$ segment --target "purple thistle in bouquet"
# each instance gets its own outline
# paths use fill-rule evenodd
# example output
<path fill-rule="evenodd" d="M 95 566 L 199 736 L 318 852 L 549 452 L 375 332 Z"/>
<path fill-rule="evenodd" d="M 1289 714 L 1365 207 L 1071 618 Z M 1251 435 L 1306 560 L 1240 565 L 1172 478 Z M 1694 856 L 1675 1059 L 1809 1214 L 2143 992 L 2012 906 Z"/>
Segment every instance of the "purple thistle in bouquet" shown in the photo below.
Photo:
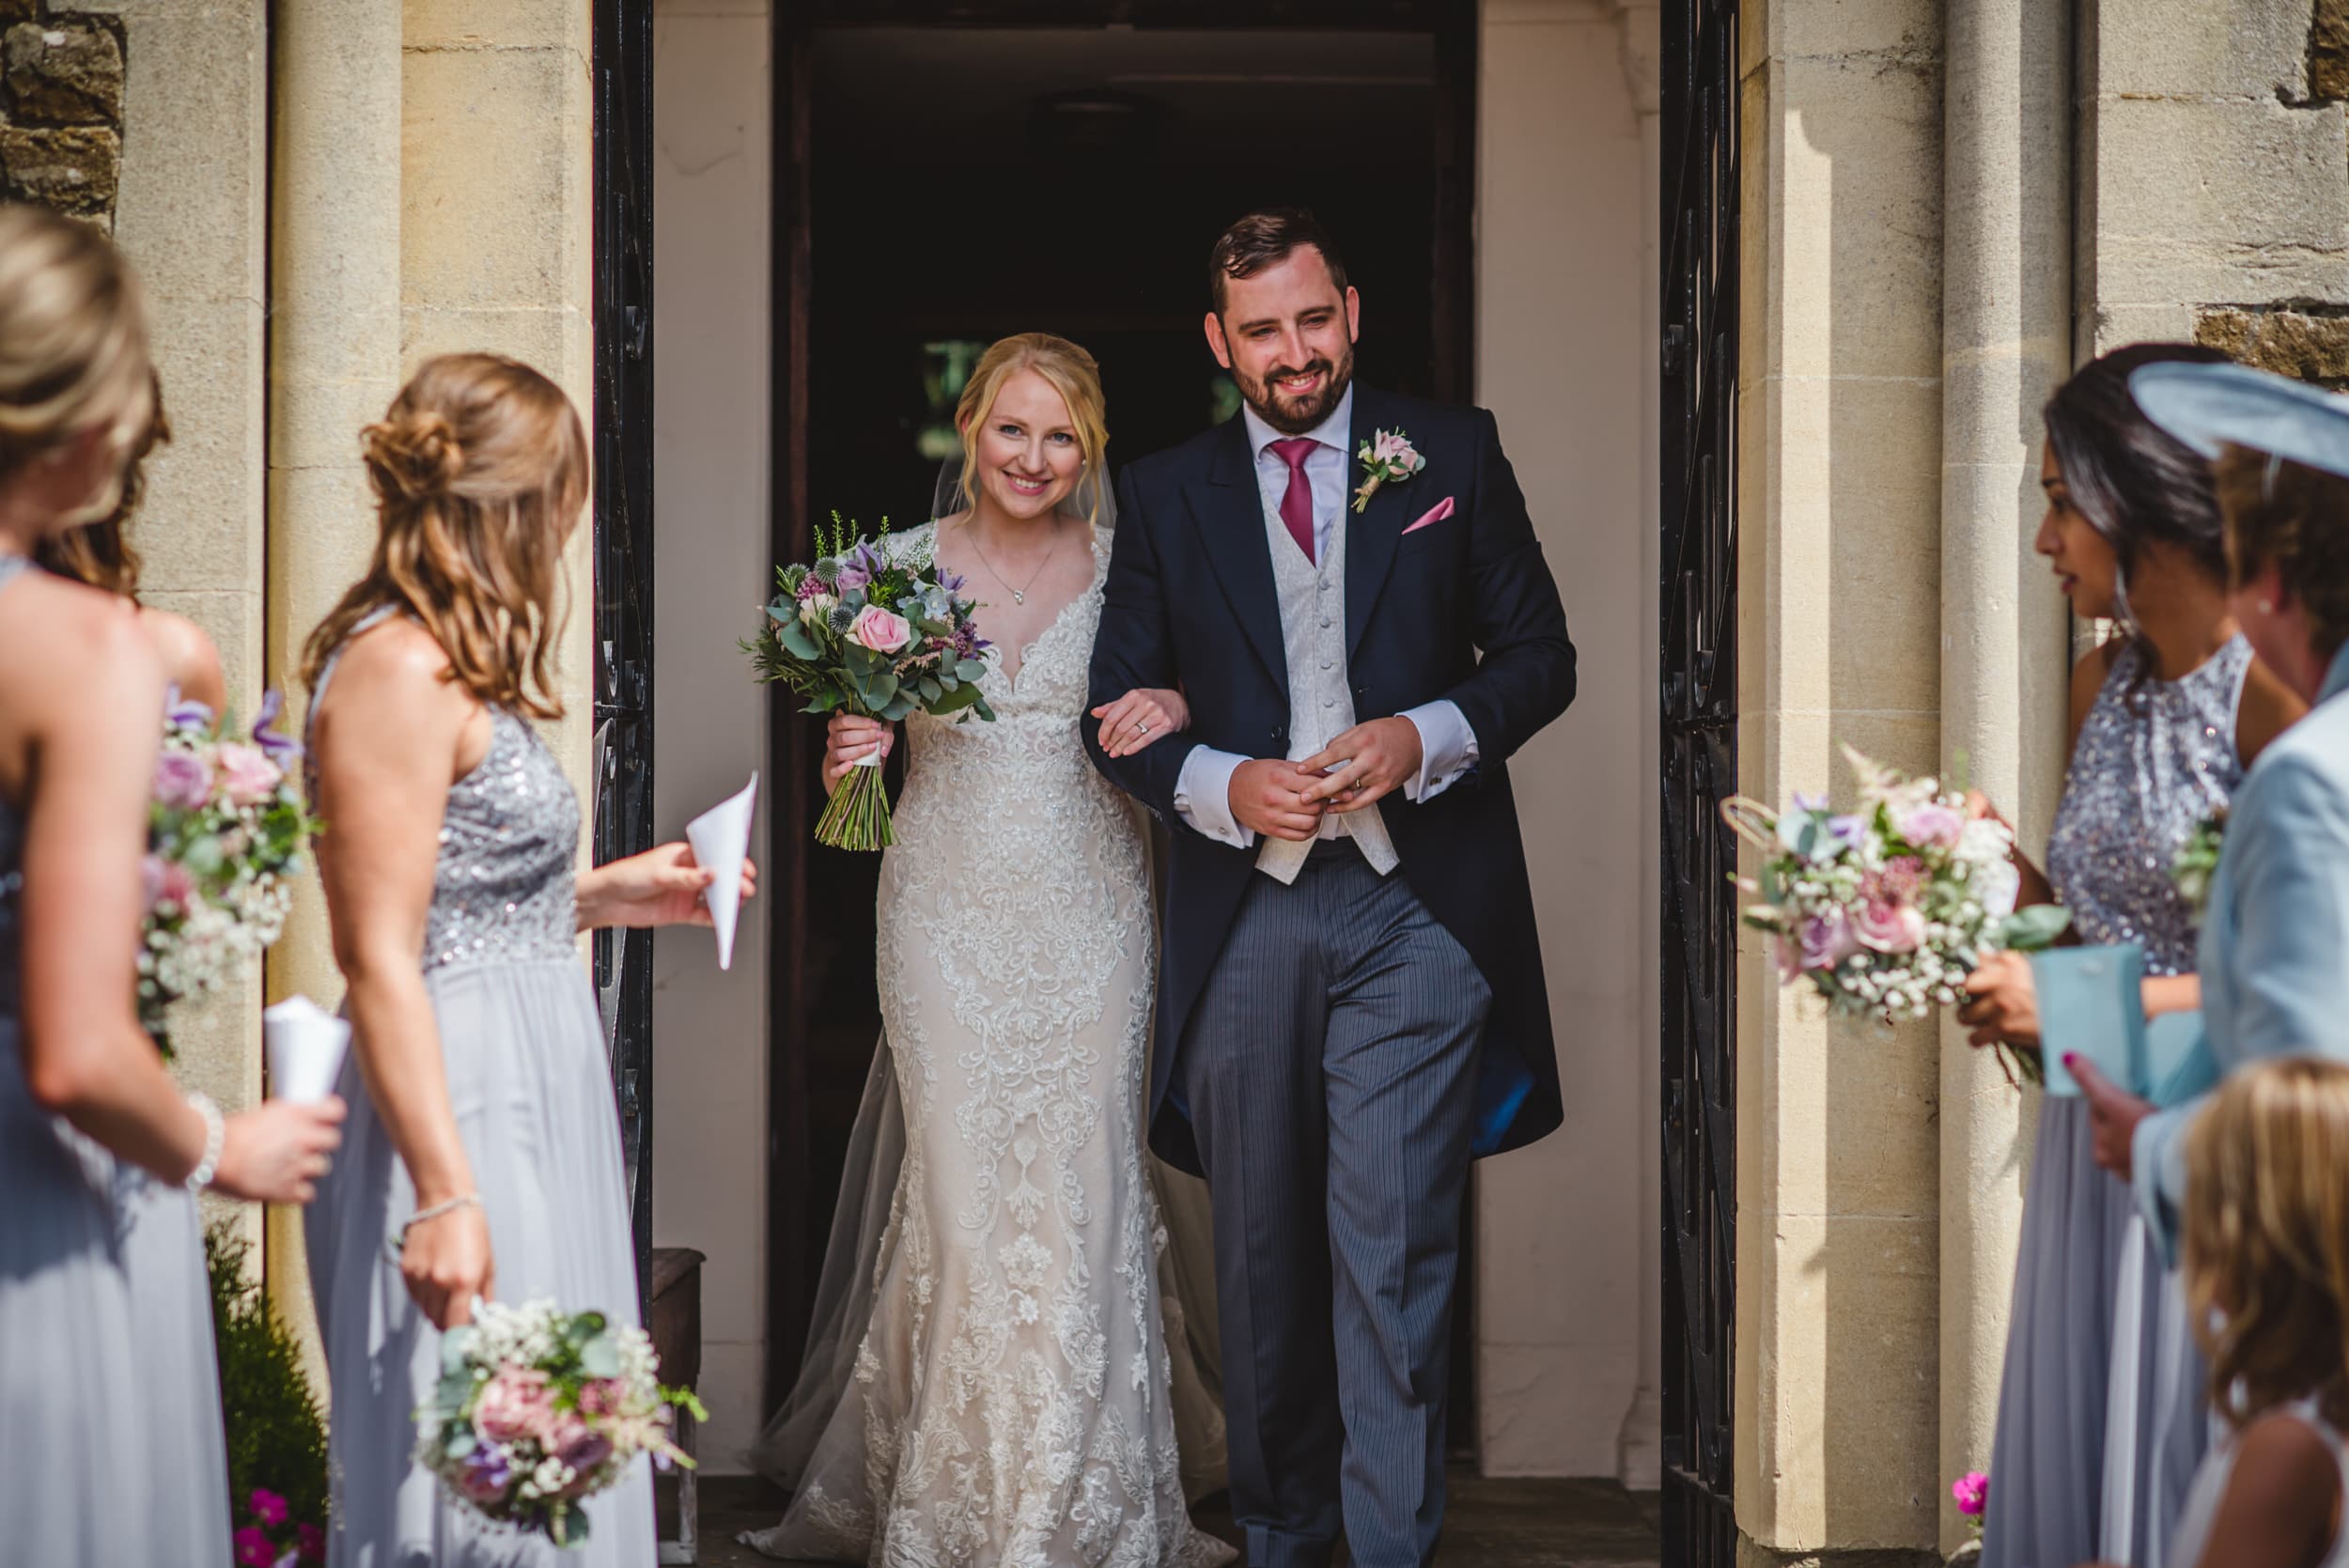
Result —
<path fill-rule="evenodd" d="M 291 903 L 291 882 L 317 826 L 292 779 L 302 749 L 274 731 L 283 697 L 272 690 L 248 737 L 233 736 L 229 720 L 174 695 L 167 708 L 149 811 L 149 851 L 145 863 L 147 910 L 138 965 L 138 1008 L 142 1023 L 168 1058 L 170 1012 L 176 1002 L 211 991 L 278 939 Z"/>
<path fill-rule="evenodd" d="M 1760 880 L 1738 884 L 1761 898 L 1745 911 L 1745 924 L 1770 934 L 1782 985 L 1809 981 L 1835 1015 L 1866 1015 L 1890 1022 L 1923 1018 L 1935 1007 L 1960 1004 L 1965 978 L 1992 952 L 2043 950 L 2063 932 L 2070 917 L 2057 906 L 2017 907 L 2013 831 L 1995 818 L 1969 816 L 1962 794 L 1943 793 L 1936 778 L 1908 779 L 1845 746 L 1843 751 L 1858 780 L 1860 810 L 1834 815 L 1822 800 L 1798 796 L 1792 809 L 1780 814 L 1742 795 L 1722 802 L 1722 817 L 1731 829 L 1763 853 Z M 2027 1076 L 2036 1076 L 2036 1054 L 2023 1053 L 2019 1064 Z"/>
<path fill-rule="evenodd" d="M 442 1336 L 442 1376 L 432 1398 L 416 1411 L 416 1462 L 436 1476 L 446 1493 L 486 1520 L 572 1548 L 589 1538 L 584 1500 L 615 1485 L 638 1455 L 649 1455 L 660 1467 L 694 1465 L 671 1437 L 672 1408 L 683 1408 L 702 1421 L 708 1415 L 692 1391 L 660 1386 L 658 1358 L 644 1329 L 613 1325 L 599 1312 L 563 1312 L 550 1300 L 518 1305 L 477 1300 L 472 1324 L 451 1328 Z"/>
<path fill-rule="evenodd" d="M 834 513 L 829 536 L 819 527 L 815 543 L 825 552 L 811 564 L 779 567 L 777 595 L 766 607 L 758 634 L 741 644 L 761 683 L 781 682 L 807 700 L 803 712 L 844 712 L 894 723 L 916 710 L 959 722 L 995 718 L 981 690 L 990 644 L 978 634 L 962 578 L 940 571 L 929 545 L 910 543 L 892 548 L 885 518 L 879 547 Z M 836 789 L 815 832 L 819 844 L 872 851 L 894 843 L 889 804 L 877 754 L 851 769 Z"/>

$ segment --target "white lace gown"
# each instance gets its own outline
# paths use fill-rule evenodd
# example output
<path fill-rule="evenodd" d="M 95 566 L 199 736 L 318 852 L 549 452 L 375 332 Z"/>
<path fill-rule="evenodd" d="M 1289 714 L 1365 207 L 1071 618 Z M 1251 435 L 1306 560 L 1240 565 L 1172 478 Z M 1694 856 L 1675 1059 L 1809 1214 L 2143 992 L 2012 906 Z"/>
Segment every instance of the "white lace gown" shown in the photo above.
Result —
<path fill-rule="evenodd" d="M 1164 1235 L 1144 1170 L 1143 1122 L 1156 959 L 1145 837 L 1132 803 L 1090 765 L 1078 733 L 1110 545 L 1100 530 L 1092 583 L 1027 649 L 1007 680 L 1001 664 L 986 683 L 995 722 L 909 720 L 910 760 L 878 886 L 878 983 L 906 1122 L 906 1154 L 878 1260 L 873 1310 L 845 1397 L 831 1417 L 785 1519 L 748 1541 L 770 1557 L 910 1568 L 1211 1565 L 1233 1555 L 1188 1519 L 1170 1394 L 1170 1340 L 1158 1274 Z M 904 535 L 899 548 L 927 546 L 931 526 Z"/>

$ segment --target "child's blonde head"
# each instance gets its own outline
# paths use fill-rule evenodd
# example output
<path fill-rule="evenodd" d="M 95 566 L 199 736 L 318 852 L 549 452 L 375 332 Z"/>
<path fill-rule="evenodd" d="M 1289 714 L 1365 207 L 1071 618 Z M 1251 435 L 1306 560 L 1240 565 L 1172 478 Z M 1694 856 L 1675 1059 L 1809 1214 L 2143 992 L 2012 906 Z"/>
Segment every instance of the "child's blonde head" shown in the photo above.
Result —
<path fill-rule="evenodd" d="M 2310 1058 L 2280 1058 L 2257 1063 L 2230 1077 L 2187 1134 L 2183 1264 L 2191 1322 L 2212 1366 L 2212 1405 L 2237 1426 L 2283 1402 L 2315 1393 L 2336 1403 L 2349 1388 L 2349 1064 Z"/>

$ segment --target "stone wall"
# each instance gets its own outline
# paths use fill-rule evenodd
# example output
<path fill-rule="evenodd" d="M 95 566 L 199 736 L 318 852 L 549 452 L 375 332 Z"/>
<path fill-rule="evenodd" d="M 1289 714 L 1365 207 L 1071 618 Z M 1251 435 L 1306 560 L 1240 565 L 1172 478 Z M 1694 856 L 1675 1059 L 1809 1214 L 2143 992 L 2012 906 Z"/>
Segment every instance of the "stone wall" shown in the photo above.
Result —
<path fill-rule="evenodd" d="M 45 205 L 112 227 L 121 169 L 125 86 L 124 39 L 119 19 L 48 8 L 39 0 L 0 0 L 0 194 Z"/>

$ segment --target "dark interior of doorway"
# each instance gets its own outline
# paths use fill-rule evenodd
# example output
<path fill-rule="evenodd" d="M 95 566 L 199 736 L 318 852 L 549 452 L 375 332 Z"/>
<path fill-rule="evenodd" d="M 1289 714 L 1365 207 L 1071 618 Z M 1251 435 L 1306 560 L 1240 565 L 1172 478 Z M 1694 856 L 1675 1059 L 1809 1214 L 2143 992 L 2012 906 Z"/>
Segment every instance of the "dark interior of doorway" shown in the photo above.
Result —
<path fill-rule="evenodd" d="M 1206 251 L 1227 222 L 1255 205 L 1310 205 L 1334 235 L 1364 300 L 1359 378 L 1423 396 L 1466 399 L 1470 383 L 1467 262 L 1473 36 L 1471 6 L 1408 5 L 1190 8 L 1190 25 L 986 26 L 988 7 L 956 6 L 950 18 L 894 5 L 889 26 L 804 10 L 779 34 L 778 87 L 778 559 L 804 558 L 810 522 L 837 510 L 867 526 L 924 520 L 964 375 L 985 344 L 1014 331 L 1049 330 L 1083 343 L 1102 365 L 1115 464 L 1183 441 L 1237 409 L 1237 396 L 1203 343 Z M 851 1127 L 880 1024 L 872 965 L 877 858 L 815 846 L 818 728 L 795 717 L 777 723 L 777 776 L 791 782 L 777 822 L 776 865 L 789 906 L 776 924 L 770 1398 L 781 1395 L 795 1374 Z M 1474 1433 L 1466 1292 L 1455 1322 L 1455 1444 Z"/>

